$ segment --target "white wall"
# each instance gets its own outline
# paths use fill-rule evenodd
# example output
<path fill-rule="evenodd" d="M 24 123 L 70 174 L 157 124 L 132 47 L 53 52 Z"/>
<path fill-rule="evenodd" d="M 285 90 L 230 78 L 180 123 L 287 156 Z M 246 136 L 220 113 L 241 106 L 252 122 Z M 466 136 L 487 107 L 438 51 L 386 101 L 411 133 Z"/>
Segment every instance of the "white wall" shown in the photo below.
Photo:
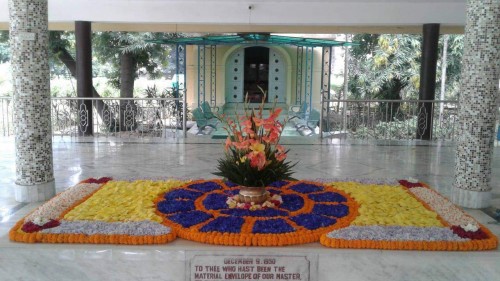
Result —
<path fill-rule="evenodd" d="M 98 22 L 135 23 L 194 24 L 223 24 L 246 25 L 335 25 L 339 26 L 404 25 L 420 25 L 424 23 L 440 23 L 444 25 L 464 26 L 465 22 L 465 0 L 314 0 L 310 1 L 286 0 L 215 0 L 198 1 L 188 0 L 183 1 L 177 0 L 49 0 L 49 21 L 53 23 L 62 22 L 72 22 L 79 20 Z M 8 24 L 8 0 L 0 0 L 0 23 Z"/>

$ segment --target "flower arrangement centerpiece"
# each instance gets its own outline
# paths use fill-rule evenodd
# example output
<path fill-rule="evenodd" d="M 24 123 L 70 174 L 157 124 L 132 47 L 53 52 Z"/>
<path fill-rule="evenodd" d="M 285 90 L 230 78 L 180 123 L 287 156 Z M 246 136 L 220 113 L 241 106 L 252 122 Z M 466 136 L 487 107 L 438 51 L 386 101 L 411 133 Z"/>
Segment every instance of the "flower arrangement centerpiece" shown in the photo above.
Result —
<path fill-rule="evenodd" d="M 243 116 L 236 115 L 236 119 L 234 120 L 223 115 L 219 117 L 225 125 L 224 129 L 229 133 L 225 143 L 225 157 L 218 161 L 218 171 L 214 174 L 222 177 L 240 186 L 239 199 L 242 202 L 248 202 L 261 203 L 265 201 L 269 198 L 269 193 L 265 189 L 266 186 L 273 182 L 285 180 L 293 180 L 291 168 L 296 165 L 285 161 L 287 156 L 288 151 L 279 143 L 286 119 L 281 122 L 278 119 L 281 112 L 281 108 L 276 108 L 276 102 L 269 113 L 268 117 L 263 117 L 264 105 L 264 101 L 257 110 L 248 108 L 248 100 L 245 101 L 245 112 Z M 264 95 L 266 93 L 260 88 Z"/>

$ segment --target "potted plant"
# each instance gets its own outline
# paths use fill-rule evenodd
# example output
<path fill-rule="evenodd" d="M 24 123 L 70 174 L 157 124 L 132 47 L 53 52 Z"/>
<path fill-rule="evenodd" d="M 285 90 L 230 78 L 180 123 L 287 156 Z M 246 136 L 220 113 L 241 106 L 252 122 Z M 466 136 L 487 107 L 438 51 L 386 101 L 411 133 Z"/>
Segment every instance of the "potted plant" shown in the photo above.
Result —
<path fill-rule="evenodd" d="M 223 177 L 229 181 L 234 183 L 240 185 L 239 201 L 244 202 L 248 202 L 261 203 L 267 200 L 269 194 L 265 189 L 266 186 L 276 181 L 287 180 L 293 180 L 291 169 L 296 165 L 285 161 L 287 156 L 288 151 L 279 143 L 286 120 L 281 123 L 278 119 L 281 112 L 281 108 L 272 107 L 267 118 L 263 116 L 264 101 L 260 106 L 258 110 L 248 109 L 248 104 L 246 100 L 245 105 L 245 112 L 244 116 L 236 116 L 235 120 L 222 115 L 218 116 L 225 126 L 224 129 L 228 132 L 228 136 L 225 142 L 225 156 L 218 160 L 217 172 L 213 174 Z M 264 95 L 267 94 L 261 89 Z"/>

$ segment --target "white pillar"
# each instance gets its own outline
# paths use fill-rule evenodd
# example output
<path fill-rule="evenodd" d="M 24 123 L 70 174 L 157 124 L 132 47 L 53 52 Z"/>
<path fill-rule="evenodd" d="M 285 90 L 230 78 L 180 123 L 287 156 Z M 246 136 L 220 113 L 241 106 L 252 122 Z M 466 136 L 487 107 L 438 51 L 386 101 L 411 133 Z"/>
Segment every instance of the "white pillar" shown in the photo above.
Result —
<path fill-rule="evenodd" d="M 460 125 L 460 135 L 457 142 L 456 156 L 455 179 L 452 191 L 452 201 L 462 206 L 470 208 L 483 208 L 489 205 L 491 194 L 491 166 L 495 133 L 495 126 L 499 102 L 500 54 L 500 0 L 468 0 L 462 69 L 459 119 Z"/>
<path fill-rule="evenodd" d="M 14 117 L 16 160 L 16 182 L 15 199 L 20 202 L 28 202 L 45 201 L 55 195 L 55 190 L 53 170 L 52 141 L 50 107 L 50 76 L 48 60 L 48 0 L 9 0 L 10 26 L 10 39 L 11 61 L 14 89 Z"/>

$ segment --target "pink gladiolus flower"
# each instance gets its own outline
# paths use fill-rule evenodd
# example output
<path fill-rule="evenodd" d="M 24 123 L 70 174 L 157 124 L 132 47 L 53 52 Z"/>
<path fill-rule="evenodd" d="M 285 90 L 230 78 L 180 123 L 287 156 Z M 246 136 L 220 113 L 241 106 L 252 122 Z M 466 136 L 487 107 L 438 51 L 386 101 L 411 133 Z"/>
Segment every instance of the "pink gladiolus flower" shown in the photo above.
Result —
<path fill-rule="evenodd" d="M 241 132 L 235 131 L 234 133 L 237 141 L 238 140 L 240 142 L 244 141 L 243 140 L 243 138 Z"/>
<path fill-rule="evenodd" d="M 279 132 L 276 132 L 276 130 L 272 130 L 269 134 L 268 136 L 264 136 L 263 139 L 265 142 L 273 144 L 277 142 L 278 141 L 280 136 Z"/>
<path fill-rule="evenodd" d="M 236 149 L 241 150 L 248 150 L 249 148 L 249 142 L 247 141 L 243 141 L 241 142 L 232 142 L 232 144 Z"/>
<path fill-rule="evenodd" d="M 282 111 L 282 108 L 277 108 L 273 111 L 272 111 L 270 116 L 269 119 L 273 119 L 273 120 L 278 118 L 278 117 Z"/>
<path fill-rule="evenodd" d="M 232 144 L 231 138 L 229 137 L 228 137 L 225 142 L 225 150 L 227 151 Z"/>
<path fill-rule="evenodd" d="M 265 152 L 257 152 L 253 151 L 248 154 L 247 153 L 247 158 L 250 159 L 250 166 L 254 168 L 256 168 L 260 171 L 261 170 L 265 167 L 266 163 L 266 157 L 264 153 Z"/>
<path fill-rule="evenodd" d="M 287 156 L 285 152 L 285 148 L 281 145 L 276 145 L 276 151 L 275 156 L 278 161 L 281 161 L 285 160 Z"/>
<path fill-rule="evenodd" d="M 285 152 L 285 148 L 281 145 L 276 145 L 276 149 L 278 153 L 283 153 Z"/>
<path fill-rule="evenodd" d="M 252 118 L 252 119 L 256 126 L 258 127 L 262 126 L 265 122 L 265 120 L 255 117 Z"/>
<path fill-rule="evenodd" d="M 266 122 L 264 122 L 263 126 L 266 131 L 269 131 L 273 129 L 274 127 L 275 129 L 275 125 L 273 121 L 270 122 L 266 120 Z"/>
<path fill-rule="evenodd" d="M 278 161 L 282 161 L 286 159 L 287 156 L 286 153 L 276 153 L 275 156 Z"/>
<path fill-rule="evenodd" d="M 250 128 L 252 127 L 245 127 L 242 131 L 248 135 L 252 138 L 254 137 L 251 135 L 255 135 L 255 132 Z"/>

